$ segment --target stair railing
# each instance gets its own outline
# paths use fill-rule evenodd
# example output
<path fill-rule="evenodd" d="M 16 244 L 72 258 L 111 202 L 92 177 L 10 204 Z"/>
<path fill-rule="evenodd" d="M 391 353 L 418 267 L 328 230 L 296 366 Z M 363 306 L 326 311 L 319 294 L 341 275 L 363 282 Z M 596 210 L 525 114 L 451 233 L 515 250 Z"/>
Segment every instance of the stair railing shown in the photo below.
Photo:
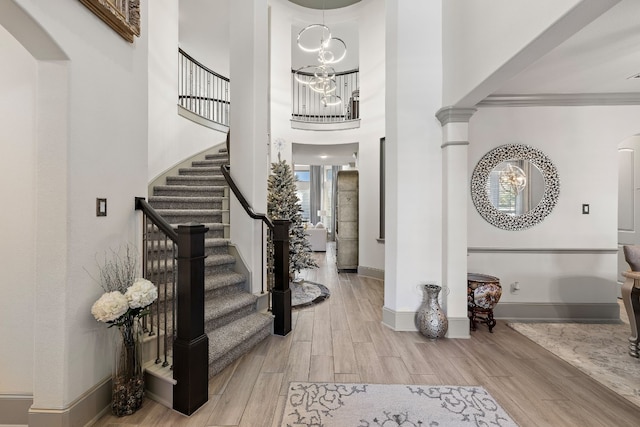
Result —
<path fill-rule="evenodd" d="M 151 309 L 151 313 L 144 327 L 150 336 L 157 335 L 155 363 L 166 367 L 170 365 L 169 358 L 172 357 L 173 362 L 171 367 L 175 384 L 173 390 L 173 409 L 187 415 L 191 414 L 208 401 L 208 338 L 204 331 L 204 304 L 205 252 L 204 237 L 208 229 L 202 224 L 179 225 L 177 231 L 168 223 L 141 197 L 136 197 L 134 209 L 142 211 L 143 265 L 143 276 L 158 287 L 158 298 Z"/>
<path fill-rule="evenodd" d="M 336 72 L 334 78 L 335 89 L 331 94 L 332 100 L 339 98 L 342 102 L 330 103 L 323 102 L 323 94 L 316 91 L 310 83 L 316 77 L 314 73 L 295 70 L 291 70 L 292 94 L 291 102 L 292 110 L 292 120 L 309 123 L 337 123 L 359 119 L 359 70 L 355 69 L 350 71 Z"/>
<path fill-rule="evenodd" d="M 230 80 L 211 70 L 196 60 L 181 49 L 179 49 L 179 67 L 178 102 L 180 106 L 206 119 L 228 127 L 229 123 L 230 95 Z"/>
<path fill-rule="evenodd" d="M 267 242 L 273 242 L 266 245 L 268 254 L 266 267 L 267 273 L 266 285 L 272 301 L 271 308 L 274 318 L 274 334 L 285 336 L 291 331 L 291 292 L 289 286 L 289 220 L 272 220 L 265 214 L 255 212 L 246 199 L 230 175 L 230 165 L 221 165 L 220 169 L 231 190 L 246 213 L 253 219 L 261 220 L 263 229 L 263 239 L 265 235 L 263 226 L 267 225 Z M 265 265 L 265 256 L 264 251 L 265 245 L 263 240 L 262 265 Z M 263 266 L 262 289 L 263 294 L 265 281 Z"/>

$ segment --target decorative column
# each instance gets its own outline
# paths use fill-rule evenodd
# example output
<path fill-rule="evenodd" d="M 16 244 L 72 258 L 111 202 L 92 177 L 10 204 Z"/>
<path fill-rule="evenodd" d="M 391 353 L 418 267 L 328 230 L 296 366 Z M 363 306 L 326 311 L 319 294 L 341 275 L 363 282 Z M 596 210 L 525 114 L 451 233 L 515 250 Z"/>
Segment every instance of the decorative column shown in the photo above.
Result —
<path fill-rule="evenodd" d="M 467 314 L 467 204 L 469 189 L 468 156 L 468 122 L 476 110 L 472 108 L 464 108 L 444 107 L 435 114 L 443 127 L 442 160 L 443 210 L 443 232 L 442 241 L 443 283 L 449 290 L 448 294 L 443 295 L 443 300 L 449 323 L 447 338 L 469 338 L 469 320 Z"/>
<path fill-rule="evenodd" d="M 269 50 L 268 7 L 266 0 L 229 1 L 230 23 L 230 77 L 233 87 L 230 93 L 231 108 L 230 113 L 230 164 L 234 173 L 233 178 L 249 204 L 257 212 L 266 212 L 267 202 L 268 152 L 268 111 L 269 67 L 268 54 Z M 230 197 L 231 221 L 231 238 L 251 272 L 250 279 L 252 292 L 259 292 L 262 287 L 262 257 L 265 241 L 261 223 L 245 215 L 235 197 Z"/>

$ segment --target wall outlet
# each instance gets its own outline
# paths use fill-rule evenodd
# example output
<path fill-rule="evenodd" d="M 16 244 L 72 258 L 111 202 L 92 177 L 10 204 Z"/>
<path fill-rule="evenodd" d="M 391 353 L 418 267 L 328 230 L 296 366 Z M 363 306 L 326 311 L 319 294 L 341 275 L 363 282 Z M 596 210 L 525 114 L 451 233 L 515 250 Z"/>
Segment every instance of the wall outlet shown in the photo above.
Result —
<path fill-rule="evenodd" d="M 510 289 L 511 293 L 515 294 L 519 292 L 520 288 L 520 286 L 519 282 L 516 281 L 510 285 Z"/>

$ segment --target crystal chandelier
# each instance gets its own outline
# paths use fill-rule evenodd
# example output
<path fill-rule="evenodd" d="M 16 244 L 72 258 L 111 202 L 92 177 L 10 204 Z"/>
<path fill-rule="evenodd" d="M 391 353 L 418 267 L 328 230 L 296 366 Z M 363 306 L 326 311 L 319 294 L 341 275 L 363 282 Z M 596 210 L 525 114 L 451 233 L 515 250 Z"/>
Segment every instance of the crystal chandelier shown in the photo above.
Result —
<path fill-rule="evenodd" d="M 318 65 L 309 65 L 298 68 L 294 74 L 296 80 L 301 84 L 306 85 L 315 92 L 321 94 L 321 101 L 324 106 L 335 106 L 342 103 L 341 97 L 336 94 L 337 85 L 333 65 L 341 61 L 345 58 L 347 51 L 346 45 L 342 39 L 332 36 L 330 29 L 324 23 L 324 8 L 323 11 L 323 24 L 312 24 L 302 29 L 297 36 L 297 45 L 302 51 L 312 53 L 317 53 L 317 57 Z M 315 44 L 315 40 L 319 40 L 319 44 Z"/>
<path fill-rule="evenodd" d="M 525 173 L 521 168 L 510 163 L 509 162 L 504 169 L 500 171 L 499 178 L 500 187 L 514 195 L 518 194 L 526 187 L 527 181 L 527 177 Z"/>

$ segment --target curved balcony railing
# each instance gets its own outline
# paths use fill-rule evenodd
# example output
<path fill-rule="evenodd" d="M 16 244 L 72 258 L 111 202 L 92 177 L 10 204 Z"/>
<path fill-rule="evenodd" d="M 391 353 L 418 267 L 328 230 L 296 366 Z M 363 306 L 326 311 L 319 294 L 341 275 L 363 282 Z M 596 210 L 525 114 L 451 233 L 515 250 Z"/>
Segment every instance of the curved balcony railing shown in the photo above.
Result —
<path fill-rule="evenodd" d="M 315 74 L 298 71 L 296 79 L 296 70 L 292 70 L 291 80 L 292 84 L 292 120 L 310 123 L 337 123 L 359 119 L 359 69 L 336 73 L 336 90 L 333 94 L 339 96 L 342 102 L 337 105 L 324 105 L 321 94 L 314 91 L 305 82 L 309 81 Z"/>
<path fill-rule="evenodd" d="M 179 86 L 178 101 L 179 105 L 197 115 L 224 126 L 229 126 L 230 90 L 230 80 L 216 73 L 200 63 L 181 49 L 179 49 Z"/>

